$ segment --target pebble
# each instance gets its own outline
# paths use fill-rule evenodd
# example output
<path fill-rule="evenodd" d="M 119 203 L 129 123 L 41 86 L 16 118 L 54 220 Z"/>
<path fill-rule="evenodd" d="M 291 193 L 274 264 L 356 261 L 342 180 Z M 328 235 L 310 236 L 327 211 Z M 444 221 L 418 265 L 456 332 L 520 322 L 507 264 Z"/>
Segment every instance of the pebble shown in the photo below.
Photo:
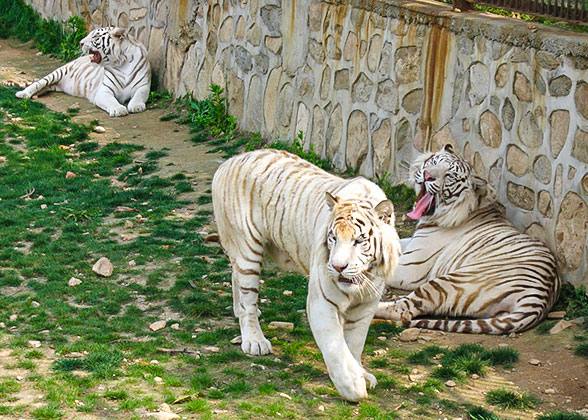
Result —
<path fill-rule="evenodd" d="M 178 330 L 180 329 L 180 325 L 179 323 L 175 323 L 171 325 L 170 328 L 174 330 Z"/>
<path fill-rule="evenodd" d="M 47 204 L 41 204 L 40 207 L 42 210 L 46 209 L 47 208 Z"/>
<path fill-rule="evenodd" d="M 279 393 L 279 396 L 285 398 L 289 400 L 292 400 L 292 397 L 290 395 L 283 393 Z"/>
<path fill-rule="evenodd" d="M 566 315 L 566 311 L 556 311 L 548 313 L 547 318 L 550 319 L 563 319 L 565 316 Z"/>
<path fill-rule="evenodd" d="M 156 321 L 150 324 L 149 327 L 152 331 L 158 331 L 166 327 L 167 324 L 165 320 L 159 320 L 161 321 Z"/>
<path fill-rule="evenodd" d="M 325 409 L 324 405 L 320 405 L 317 407 L 319 411 L 324 412 L 325 410 Z"/>
<path fill-rule="evenodd" d="M 173 413 L 160 411 L 160 412 L 147 413 L 148 418 L 154 418 L 158 420 L 170 420 L 177 419 L 181 418 L 177 414 Z"/>
<path fill-rule="evenodd" d="M 17 376 L 16 377 L 17 381 L 21 381 L 24 380 L 24 377 L 20 375 L 19 375 Z"/>
<path fill-rule="evenodd" d="M 6 328 L 6 324 L 4 322 L 0 322 L 0 328 Z"/>
<path fill-rule="evenodd" d="M 420 328 L 407 328 L 400 333 L 399 336 L 400 341 L 407 342 L 417 341 L 420 331 Z"/>
<path fill-rule="evenodd" d="M 530 364 L 534 366 L 539 366 L 541 363 L 541 361 L 537 359 L 531 359 L 529 360 L 529 364 Z"/>
<path fill-rule="evenodd" d="M 293 330 L 294 328 L 294 324 L 290 322 L 274 321 L 273 321 L 268 324 L 269 328 L 280 329 Z"/>
<path fill-rule="evenodd" d="M 471 378 L 475 380 L 480 378 L 481 377 L 477 374 L 473 374 L 472 373 Z"/>
<path fill-rule="evenodd" d="M 293 292 L 289 290 L 285 290 L 284 292 L 283 290 L 283 295 L 287 296 L 291 296 L 293 293 Z"/>
<path fill-rule="evenodd" d="M 558 322 L 551 328 L 550 333 L 552 335 L 557 334 L 566 329 L 574 325 L 570 322 L 562 319 Z"/>
<path fill-rule="evenodd" d="M 73 287 L 82 284 L 82 282 L 80 279 L 73 277 L 71 277 L 68 282 L 68 286 L 71 287 Z"/>
<path fill-rule="evenodd" d="M 585 318 L 583 317 L 579 317 L 569 321 L 573 324 L 578 325 L 583 325 L 585 322 Z"/>
<path fill-rule="evenodd" d="M 104 133 L 106 131 L 104 127 L 99 125 L 97 125 L 96 127 L 95 125 L 94 132 L 99 133 Z"/>
<path fill-rule="evenodd" d="M 37 348 L 41 347 L 41 342 L 36 340 L 29 340 L 28 342 L 29 346 L 33 348 Z"/>
<path fill-rule="evenodd" d="M 382 356 L 386 354 L 387 352 L 387 350 L 383 349 L 378 349 L 373 352 L 374 357 L 375 356 Z"/>
<path fill-rule="evenodd" d="M 387 339 L 387 337 L 383 336 L 379 336 L 376 338 L 380 341 L 386 341 Z"/>
<path fill-rule="evenodd" d="M 128 263 L 129 266 L 132 267 L 136 266 L 136 264 L 135 260 L 130 260 Z"/>
<path fill-rule="evenodd" d="M 158 383 L 156 384 L 161 384 L 163 383 L 163 379 L 160 377 L 157 376 L 153 378 L 154 382 Z"/>
<path fill-rule="evenodd" d="M 31 304 L 34 307 L 39 307 L 40 305 L 40 303 L 36 301 L 32 301 Z"/>
<path fill-rule="evenodd" d="M 113 274 L 114 268 L 114 267 L 108 258 L 104 257 L 102 257 L 93 265 L 92 270 L 97 274 L 104 277 L 109 277 Z"/>
<path fill-rule="evenodd" d="M 552 395 L 556 393 L 555 389 L 551 388 L 547 388 L 549 389 L 545 389 L 543 392 L 546 394 Z"/>
<path fill-rule="evenodd" d="M 505 343 L 499 343 L 498 346 L 500 348 L 505 348 L 509 347 L 509 344 Z"/>
<path fill-rule="evenodd" d="M 451 380 L 449 380 L 444 383 L 447 387 L 453 387 L 457 386 L 457 383 Z"/>
<path fill-rule="evenodd" d="M 201 349 L 205 352 L 219 353 L 220 352 L 220 348 L 215 346 L 206 346 Z"/>
<path fill-rule="evenodd" d="M 236 344 L 234 345 L 241 344 L 242 344 L 242 337 L 240 336 L 238 336 L 234 338 L 229 342 L 232 344 Z"/>
<path fill-rule="evenodd" d="M 157 360 L 151 360 L 150 363 L 152 365 L 158 365 L 159 363 L 159 361 Z"/>
<path fill-rule="evenodd" d="M 67 170 L 65 177 L 67 179 L 75 178 L 77 176 L 74 172 L 68 171 Z"/>
<path fill-rule="evenodd" d="M 125 222 L 125 228 L 130 229 L 134 227 L 134 223 L 132 221 L 128 220 L 126 221 Z"/>
<path fill-rule="evenodd" d="M 11 316 L 10 314 L 9 320 L 10 322 L 14 322 L 18 319 L 18 315 L 14 314 L 12 314 Z"/>

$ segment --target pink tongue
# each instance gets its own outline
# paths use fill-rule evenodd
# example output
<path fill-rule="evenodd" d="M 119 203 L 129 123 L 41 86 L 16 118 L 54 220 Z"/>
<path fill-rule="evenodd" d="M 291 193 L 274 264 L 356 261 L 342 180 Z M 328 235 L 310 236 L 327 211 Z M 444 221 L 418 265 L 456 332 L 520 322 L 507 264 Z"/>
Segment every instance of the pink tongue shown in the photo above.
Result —
<path fill-rule="evenodd" d="M 433 200 L 433 196 L 429 193 L 425 193 L 421 199 L 417 202 L 414 208 L 411 212 L 406 215 L 413 220 L 418 220 L 423 214 L 427 209 Z"/>

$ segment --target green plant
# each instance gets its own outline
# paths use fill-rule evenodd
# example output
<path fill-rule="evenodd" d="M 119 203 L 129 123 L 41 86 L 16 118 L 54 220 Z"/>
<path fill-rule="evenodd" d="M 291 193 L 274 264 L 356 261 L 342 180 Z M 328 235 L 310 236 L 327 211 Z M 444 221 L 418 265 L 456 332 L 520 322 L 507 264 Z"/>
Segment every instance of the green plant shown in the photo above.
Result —
<path fill-rule="evenodd" d="M 538 403 L 538 399 L 526 393 L 515 393 L 515 392 L 503 389 L 490 390 L 486 395 L 486 401 L 490 404 L 498 406 L 504 409 L 516 409 L 533 408 Z"/>
<path fill-rule="evenodd" d="M 588 358 L 588 343 L 583 343 L 581 344 L 580 344 L 574 348 L 574 352 L 576 355 Z"/>
<path fill-rule="evenodd" d="M 556 411 L 551 413 L 540 415 L 536 420 L 587 420 L 587 417 L 578 413 L 573 413 L 561 411 Z"/>

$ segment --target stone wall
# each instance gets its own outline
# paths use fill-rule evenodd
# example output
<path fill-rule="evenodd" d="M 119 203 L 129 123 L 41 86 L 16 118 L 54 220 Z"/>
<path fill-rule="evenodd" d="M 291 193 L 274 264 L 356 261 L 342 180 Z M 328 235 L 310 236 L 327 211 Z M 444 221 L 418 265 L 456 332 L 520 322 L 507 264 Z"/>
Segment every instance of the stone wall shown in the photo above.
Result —
<path fill-rule="evenodd" d="M 444 4 L 387 0 L 172 0 L 168 1 L 122 0 L 72 2 L 68 0 L 29 0 L 43 15 L 65 19 L 73 14 L 85 16 L 90 28 L 114 24 L 128 27 L 148 48 L 151 62 L 160 85 L 180 95 L 190 92 L 202 99 L 213 82 L 227 89 L 231 112 L 239 119 L 241 128 L 272 138 L 292 138 L 302 129 L 306 144 L 341 168 L 357 168 L 362 175 L 404 181 L 410 161 L 418 151 L 435 149 L 450 142 L 495 186 L 511 220 L 519 227 L 546 242 L 556 253 L 563 276 L 575 285 L 588 283 L 588 171 L 588 37 L 479 13 L 455 14 Z"/>

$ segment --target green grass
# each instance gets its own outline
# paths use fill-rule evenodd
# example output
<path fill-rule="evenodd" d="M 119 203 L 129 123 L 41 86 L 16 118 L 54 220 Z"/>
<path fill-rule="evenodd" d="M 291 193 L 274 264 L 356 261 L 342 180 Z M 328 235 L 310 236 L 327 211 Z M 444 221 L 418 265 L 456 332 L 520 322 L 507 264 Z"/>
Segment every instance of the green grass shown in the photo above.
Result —
<path fill-rule="evenodd" d="M 503 389 L 490 390 L 486 395 L 486 401 L 490 404 L 506 409 L 526 409 L 535 407 L 538 402 L 537 398 L 525 393 L 520 394 Z"/>
<path fill-rule="evenodd" d="M 584 343 L 580 344 L 574 348 L 574 354 L 575 354 L 582 357 L 588 358 L 588 343 Z"/>
<path fill-rule="evenodd" d="M 540 415 L 536 420 L 587 420 L 587 417 L 582 415 L 578 413 L 567 412 L 561 411 L 554 411 L 556 412 Z"/>

